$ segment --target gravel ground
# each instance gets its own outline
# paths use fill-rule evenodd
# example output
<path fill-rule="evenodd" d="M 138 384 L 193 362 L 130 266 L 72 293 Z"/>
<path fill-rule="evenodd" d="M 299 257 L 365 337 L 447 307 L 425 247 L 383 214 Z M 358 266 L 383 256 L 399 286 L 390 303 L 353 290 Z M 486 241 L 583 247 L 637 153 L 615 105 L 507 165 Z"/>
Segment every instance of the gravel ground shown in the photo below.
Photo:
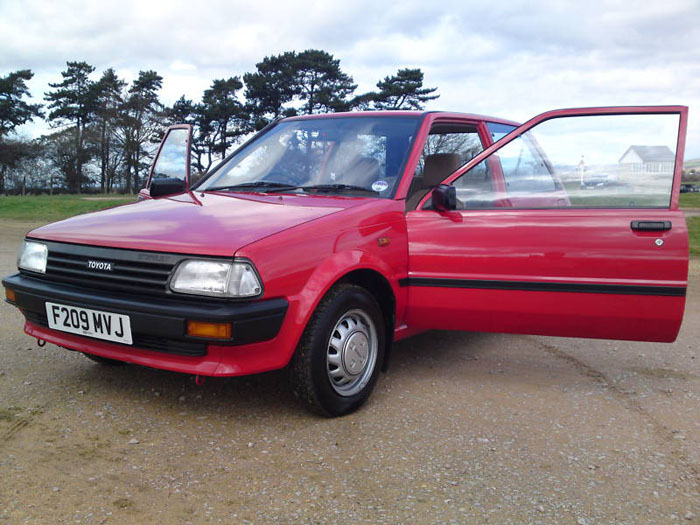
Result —
<path fill-rule="evenodd" d="M 198 388 L 188 376 L 133 366 L 109 368 L 49 344 L 41 349 L 21 330 L 21 315 L 6 304 L 0 305 L 0 522 L 64 523 L 231 522 L 526 523 L 621 524 L 700 523 L 700 268 L 694 260 L 684 326 L 677 342 L 671 345 L 434 331 L 397 344 L 389 373 L 382 376 L 368 404 L 357 413 L 334 421 L 311 416 L 289 395 L 283 371 L 245 378 L 211 379 Z M 29 223 L 4 222 L 0 234 L 0 276 L 14 271 L 16 249 Z"/>

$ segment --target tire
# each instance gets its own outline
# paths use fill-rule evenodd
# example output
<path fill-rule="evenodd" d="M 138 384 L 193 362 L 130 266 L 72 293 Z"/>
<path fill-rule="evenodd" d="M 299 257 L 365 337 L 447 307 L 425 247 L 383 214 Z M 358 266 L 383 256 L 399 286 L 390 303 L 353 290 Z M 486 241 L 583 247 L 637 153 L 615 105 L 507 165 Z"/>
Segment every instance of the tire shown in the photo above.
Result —
<path fill-rule="evenodd" d="M 83 355 L 89 359 L 99 364 L 107 366 L 122 366 L 127 363 L 117 360 L 111 359 L 96 355 L 92 354 L 84 353 Z"/>
<path fill-rule="evenodd" d="M 355 285 L 343 284 L 331 289 L 315 310 L 303 334 L 291 363 L 291 379 L 295 396 L 307 403 L 312 411 L 327 417 L 341 416 L 357 410 L 367 399 L 375 386 L 384 356 L 385 340 L 385 326 L 381 310 L 374 297 L 363 288 Z"/>

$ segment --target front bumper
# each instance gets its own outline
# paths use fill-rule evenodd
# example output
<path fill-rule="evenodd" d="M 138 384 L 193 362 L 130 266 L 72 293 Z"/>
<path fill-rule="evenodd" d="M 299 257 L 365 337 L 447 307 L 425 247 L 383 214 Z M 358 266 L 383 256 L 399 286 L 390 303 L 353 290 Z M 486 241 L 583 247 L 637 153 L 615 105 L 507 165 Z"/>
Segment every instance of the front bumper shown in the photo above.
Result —
<path fill-rule="evenodd" d="M 142 349 L 147 351 L 194 357 L 206 356 L 209 345 L 224 346 L 237 346 L 271 340 L 278 335 L 288 308 L 288 300 L 280 298 L 249 302 L 228 302 L 186 297 L 171 297 L 135 296 L 114 292 L 100 292 L 68 284 L 52 282 L 18 273 L 3 279 L 2 285 L 15 291 L 14 305 L 20 309 L 29 323 L 58 335 L 67 335 L 48 328 L 45 305 L 46 301 L 128 315 L 130 319 L 134 345 L 108 344 L 123 347 L 124 351 L 137 352 Z M 232 336 L 230 340 L 216 340 L 187 336 L 186 331 L 187 319 L 210 322 L 232 323 Z M 101 340 L 79 336 L 71 336 L 67 340 L 79 339 L 81 351 L 92 342 L 96 349 L 106 343 Z M 69 343 L 68 348 L 79 349 Z"/>

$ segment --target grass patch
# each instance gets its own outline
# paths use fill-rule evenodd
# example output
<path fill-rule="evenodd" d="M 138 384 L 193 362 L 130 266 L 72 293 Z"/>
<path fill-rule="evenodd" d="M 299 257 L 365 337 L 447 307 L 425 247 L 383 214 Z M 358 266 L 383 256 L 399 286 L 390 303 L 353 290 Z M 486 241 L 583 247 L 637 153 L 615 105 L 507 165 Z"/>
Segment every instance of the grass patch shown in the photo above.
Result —
<path fill-rule="evenodd" d="M 700 208 L 700 193 L 683 193 L 678 197 L 680 197 L 679 204 L 681 208 Z"/>
<path fill-rule="evenodd" d="M 695 217 L 687 217 L 686 219 L 688 228 L 689 238 L 690 256 L 700 256 L 700 217 Z"/>
<path fill-rule="evenodd" d="M 28 196 L 0 196 L 0 219 L 9 219 L 27 221 L 44 221 L 48 222 L 60 220 L 76 215 L 99 210 L 136 201 L 136 195 L 109 195 L 50 195 Z"/>

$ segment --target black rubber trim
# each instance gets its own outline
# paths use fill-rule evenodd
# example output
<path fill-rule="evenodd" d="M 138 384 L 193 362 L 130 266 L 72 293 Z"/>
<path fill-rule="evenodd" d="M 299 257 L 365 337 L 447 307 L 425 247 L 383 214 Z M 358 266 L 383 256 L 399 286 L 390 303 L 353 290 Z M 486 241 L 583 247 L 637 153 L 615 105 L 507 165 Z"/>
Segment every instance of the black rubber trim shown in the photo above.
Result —
<path fill-rule="evenodd" d="M 634 220 L 636 221 L 631 221 L 630 226 L 632 230 L 643 231 L 664 231 L 672 229 L 672 221 L 642 221 Z"/>
<path fill-rule="evenodd" d="M 135 296 L 122 293 L 91 290 L 72 285 L 46 281 L 17 273 L 2 280 L 2 285 L 15 291 L 15 307 L 32 312 L 45 312 L 46 301 L 88 308 L 99 309 L 129 315 L 133 333 L 189 341 L 197 341 L 220 345 L 239 345 L 269 340 L 278 334 L 288 307 L 288 300 L 279 298 L 247 302 L 193 301 L 178 297 Z M 185 336 L 186 320 L 198 320 L 212 322 L 232 322 L 232 340 L 218 340 Z"/>
<path fill-rule="evenodd" d="M 399 280 L 399 286 L 445 287 L 451 288 L 488 289 L 530 291 L 589 293 L 636 295 L 667 296 L 681 297 L 686 295 L 686 287 L 672 286 L 638 285 L 604 284 L 544 282 L 485 280 L 409 277 Z"/>

